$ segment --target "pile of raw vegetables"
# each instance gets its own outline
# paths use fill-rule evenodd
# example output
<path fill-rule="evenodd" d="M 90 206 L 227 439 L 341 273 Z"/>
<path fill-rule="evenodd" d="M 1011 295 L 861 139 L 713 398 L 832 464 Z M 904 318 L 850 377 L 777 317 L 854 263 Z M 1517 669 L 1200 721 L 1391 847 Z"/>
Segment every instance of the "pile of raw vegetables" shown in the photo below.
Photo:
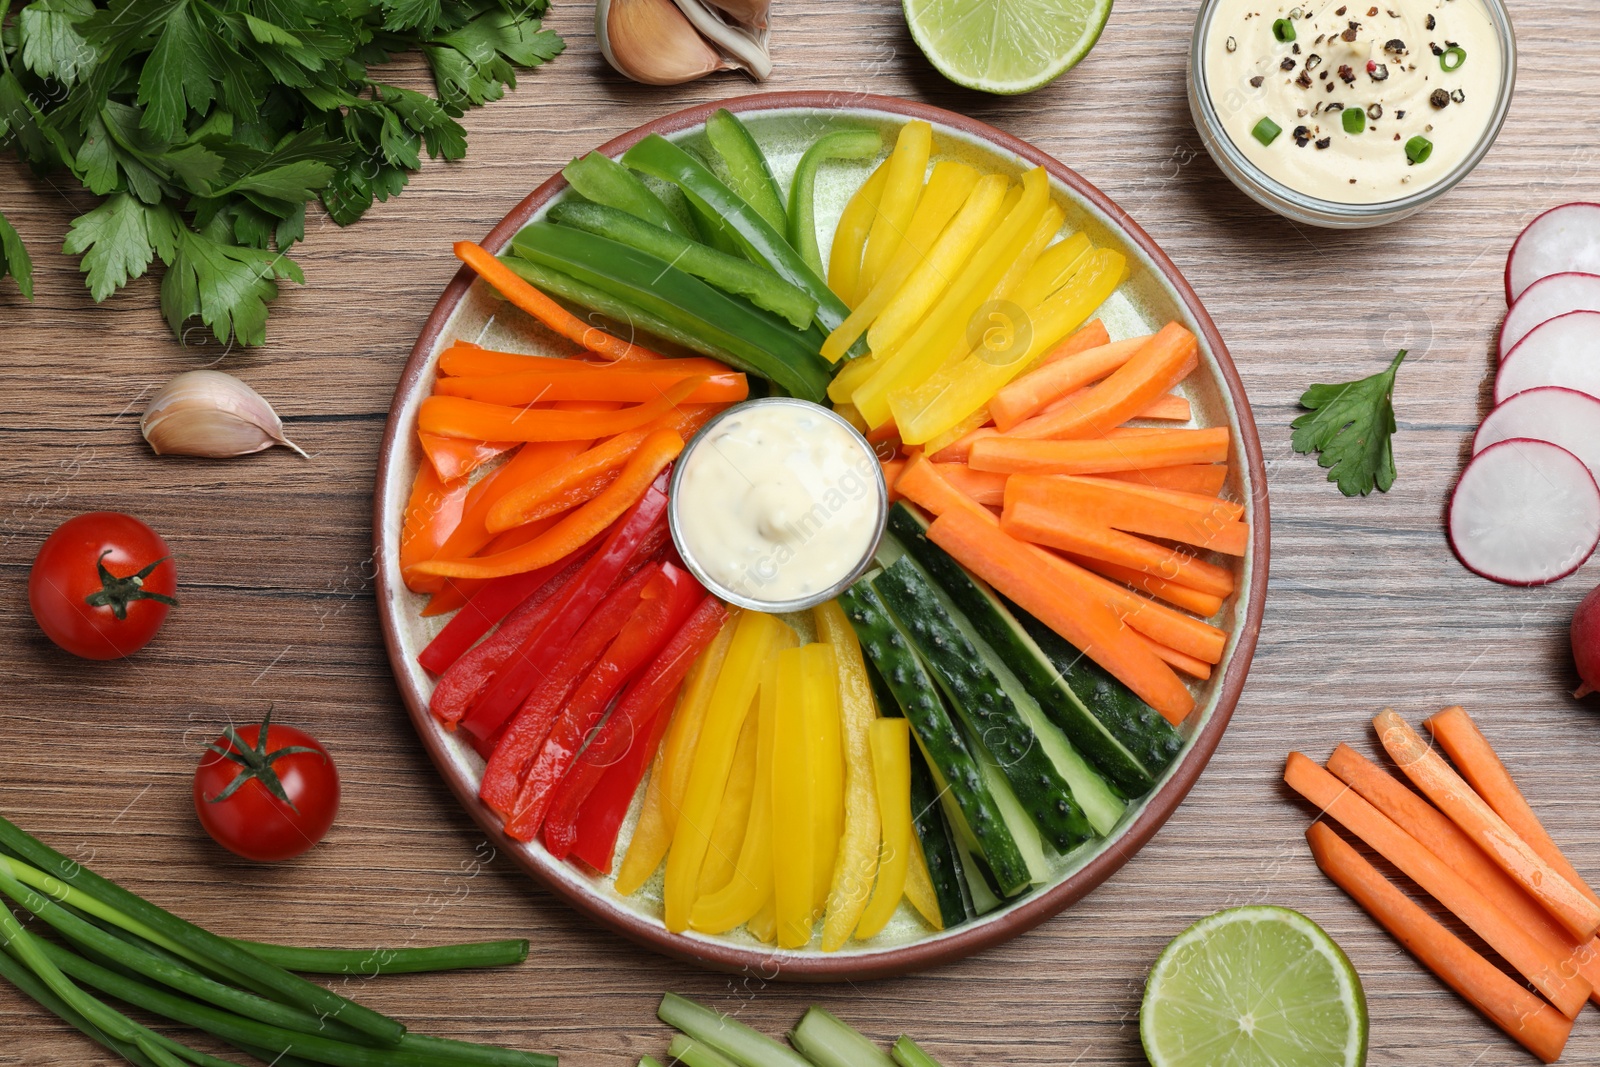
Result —
<path fill-rule="evenodd" d="M 1324 768 L 1300 753 L 1290 753 L 1284 777 L 1289 786 L 1381 857 L 1472 931 L 1526 986 L 1438 922 L 1324 821 L 1314 822 L 1306 834 L 1318 866 L 1443 981 L 1543 1062 L 1557 1062 L 1585 1001 L 1600 1002 L 1600 900 L 1551 839 L 1488 740 L 1461 707 L 1450 707 L 1425 721 L 1431 744 L 1391 709 L 1373 719 L 1381 745 L 1416 791 L 1347 745 L 1337 746 Z"/>
<path fill-rule="evenodd" d="M 101 996 L 175 1023 L 198 1029 L 263 1063 L 286 1065 L 327 1064 L 336 1067 L 555 1067 L 555 1056 L 411 1034 L 403 1024 L 289 972 L 370 976 L 510 965 L 526 959 L 528 942 L 519 940 L 429 948 L 342 950 L 292 948 L 226 939 L 185 921 L 96 874 L 0 818 L 0 949 L 0 977 L 69 1025 L 137 1067 L 231 1067 L 236 1062 L 198 1051 L 135 1020 Z M 10 908 L 16 906 L 35 921 L 25 926 Z M 55 932 L 59 941 L 36 932 L 44 926 Z"/>
<path fill-rule="evenodd" d="M 811 194 L 827 159 L 869 159 L 882 149 L 878 133 L 840 129 L 805 151 L 786 196 L 755 140 L 736 116 L 721 110 L 705 126 L 710 158 L 650 136 L 615 160 L 593 153 L 564 169 L 572 189 L 497 256 L 465 242 L 455 252 L 497 292 L 559 339 L 561 355 L 501 353 L 458 339 L 445 348 L 417 421 L 422 458 L 405 518 L 399 566 L 429 615 L 456 613 L 418 658 L 437 679 L 430 710 L 486 758 L 478 794 L 510 835 L 607 874 L 625 896 L 659 884 L 665 926 L 829 951 L 882 934 L 896 914 L 934 930 L 953 927 L 1053 880 L 1065 858 L 1106 838 L 1178 758 L 1195 691 L 1223 658 L 1229 635 L 1213 622 L 1235 590 L 1234 568 L 1206 554 L 1243 557 L 1251 544 L 1243 506 L 1225 498 L 1231 431 L 1188 428 L 1190 401 L 1175 391 L 1198 366 L 1198 340 L 1175 322 L 1148 336 L 1113 339 L 1096 312 L 1126 276 L 1124 257 L 1063 229 L 1043 168 L 1014 181 L 955 162 L 934 162 L 931 128 L 911 121 L 844 211 L 823 267 Z M 836 601 L 791 617 L 730 609 L 705 592 L 680 564 L 666 531 L 668 468 L 689 436 L 717 412 L 760 390 L 833 404 L 874 442 L 896 501 L 872 571 Z M 968 322 L 989 306 L 1027 309 L 1015 332 L 968 337 Z M 620 828 L 637 804 L 636 828 L 619 851 Z"/>

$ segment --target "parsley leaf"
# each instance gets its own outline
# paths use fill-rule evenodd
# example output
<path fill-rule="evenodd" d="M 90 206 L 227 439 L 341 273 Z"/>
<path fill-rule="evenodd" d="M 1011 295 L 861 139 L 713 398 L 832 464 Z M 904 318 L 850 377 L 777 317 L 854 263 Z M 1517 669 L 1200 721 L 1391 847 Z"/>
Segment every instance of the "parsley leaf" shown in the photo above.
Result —
<path fill-rule="evenodd" d="M 293 261 L 280 253 L 237 245 L 181 226 L 177 229 L 174 254 L 166 260 L 168 268 L 161 286 L 161 307 L 171 329 L 180 336 L 184 322 L 197 315 L 219 341 L 226 343 L 231 336 L 246 346 L 264 343 L 267 306 L 278 295 L 277 279 L 286 278 L 303 283 L 303 275 Z"/>
<path fill-rule="evenodd" d="M 65 87 L 71 87 L 80 72 L 92 67 L 98 59 L 98 51 L 78 32 L 78 25 L 94 13 L 95 7 L 91 0 L 40 0 L 20 10 L 18 17 L 19 35 L 24 42 L 21 52 L 23 64 L 41 77 L 52 78 Z"/>
<path fill-rule="evenodd" d="M 110 294 L 146 271 L 160 247 L 163 259 L 171 258 L 178 221 L 169 208 L 145 205 L 127 193 L 119 193 L 107 199 L 93 210 L 75 219 L 71 225 L 63 249 L 65 253 L 81 255 L 80 268 L 87 276 L 86 282 L 96 303 L 105 300 Z"/>
<path fill-rule="evenodd" d="M 1328 481 L 1334 481 L 1345 496 L 1366 495 L 1375 488 L 1386 493 L 1397 478 L 1391 439 L 1397 428 L 1391 401 L 1396 374 L 1407 352 L 1401 349 L 1386 370 L 1361 380 L 1340 384 L 1315 384 L 1305 391 L 1298 404 L 1310 410 L 1293 422 L 1292 448 L 1299 453 L 1320 452 L 1319 465 L 1329 469 Z"/>
<path fill-rule="evenodd" d="M 15 278 L 18 287 L 24 297 L 31 301 L 33 297 L 32 262 L 17 232 L 3 214 L 0 214 L 0 280 L 8 274 Z"/>

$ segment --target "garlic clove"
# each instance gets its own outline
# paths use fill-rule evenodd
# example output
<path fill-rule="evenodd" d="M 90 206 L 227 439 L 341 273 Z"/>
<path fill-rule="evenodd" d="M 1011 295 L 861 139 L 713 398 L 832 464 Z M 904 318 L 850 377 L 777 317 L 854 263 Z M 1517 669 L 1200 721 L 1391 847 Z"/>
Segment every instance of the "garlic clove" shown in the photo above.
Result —
<path fill-rule="evenodd" d="M 281 420 L 263 397 L 240 379 L 216 370 L 196 370 L 177 375 L 158 392 L 140 419 L 141 432 L 157 454 L 225 458 L 255 453 L 280 444 L 304 456 L 308 455 L 283 434 Z"/>
<path fill-rule="evenodd" d="M 761 25 L 755 27 L 729 24 L 704 0 L 676 0 L 677 6 L 696 30 L 757 81 L 764 81 L 771 74 L 772 64 L 768 44 L 769 33 L 765 28 L 765 15 L 763 9 Z M 754 10 L 746 0 L 728 0 L 732 7 Z M 718 7 L 729 8 L 722 3 L 714 0 Z"/>
<path fill-rule="evenodd" d="M 768 28 L 768 18 L 770 7 L 770 0 L 706 0 L 709 4 L 731 17 L 736 22 L 744 26 L 759 30 Z"/>
<path fill-rule="evenodd" d="M 672 0 L 596 0 L 595 35 L 606 60 L 621 73 L 644 84 L 673 85 L 697 79 L 721 70 L 732 69 L 733 65 L 708 44 Z"/>

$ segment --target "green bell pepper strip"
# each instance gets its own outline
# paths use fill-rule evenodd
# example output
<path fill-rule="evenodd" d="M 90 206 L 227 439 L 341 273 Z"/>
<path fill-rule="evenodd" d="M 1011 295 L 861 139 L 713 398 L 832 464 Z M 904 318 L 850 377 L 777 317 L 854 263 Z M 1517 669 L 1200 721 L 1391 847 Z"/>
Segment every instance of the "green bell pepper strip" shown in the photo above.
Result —
<path fill-rule="evenodd" d="M 803 154 L 796 168 L 790 189 L 787 236 L 788 242 L 800 255 L 818 277 L 825 277 L 825 270 L 816 235 L 814 188 L 817 174 L 823 162 L 829 159 L 867 159 L 876 156 L 882 149 L 882 140 L 878 132 L 867 130 L 841 130 L 822 135 Z"/>
<path fill-rule="evenodd" d="M 588 200 L 624 211 L 686 238 L 694 236 L 690 227 L 629 169 L 596 150 L 571 162 L 561 171 L 570 186 Z"/>
<path fill-rule="evenodd" d="M 759 146 L 742 121 L 726 109 L 719 109 L 705 121 L 706 137 L 724 164 L 732 191 L 752 207 L 780 234 L 786 230 L 788 222 L 781 191 Z"/>
<path fill-rule="evenodd" d="M 736 355 L 741 368 L 778 383 L 795 395 L 821 403 L 830 374 L 818 351 L 779 319 L 710 286 L 664 260 L 595 234 L 538 221 L 526 227 L 513 238 L 512 247 L 518 256 L 555 269 L 632 304 Z"/>
<path fill-rule="evenodd" d="M 849 309 L 781 235 L 758 212 L 725 185 L 687 151 L 653 133 L 628 150 L 623 157 L 624 164 L 680 187 L 692 205 L 723 220 L 734 232 L 750 258 L 767 264 L 782 278 L 801 289 L 818 302 L 817 323 L 827 333 L 837 328 L 849 314 Z M 851 354 L 865 353 L 865 343 L 858 341 Z"/>
<path fill-rule="evenodd" d="M 602 205 L 567 200 L 552 207 L 547 217 L 552 221 L 614 240 L 675 264 L 678 268 L 722 290 L 745 297 L 753 303 L 786 319 L 797 331 L 807 329 L 815 314 L 817 303 L 804 292 L 765 270 L 752 270 L 752 263 L 654 226 L 630 214 Z"/>

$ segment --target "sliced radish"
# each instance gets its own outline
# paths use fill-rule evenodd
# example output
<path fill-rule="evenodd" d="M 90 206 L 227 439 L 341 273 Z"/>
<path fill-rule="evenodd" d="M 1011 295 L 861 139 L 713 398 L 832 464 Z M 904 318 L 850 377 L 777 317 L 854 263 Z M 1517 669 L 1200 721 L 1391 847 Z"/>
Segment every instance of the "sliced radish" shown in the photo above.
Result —
<path fill-rule="evenodd" d="M 1561 315 L 1578 310 L 1600 311 L 1600 274 L 1564 272 L 1539 279 L 1528 287 L 1511 306 L 1502 325 L 1499 340 L 1499 356 L 1502 360 L 1522 338 L 1539 324 Z"/>
<path fill-rule="evenodd" d="M 1520 392 L 1543 386 L 1560 386 L 1600 397 L 1600 311 L 1575 311 L 1549 320 L 1535 327 L 1508 352 L 1498 369 L 1495 385 L 1495 399 L 1497 404 Z"/>
<path fill-rule="evenodd" d="M 1541 278 L 1564 272 L 1600 273 L 1600 204 L 1579 202 L 1563 205 L 1549 210 L 1534 219 L 1519 236 L 1509 253 L 1505 274 L 1505 282 L 1508 304 L 1512 303 L 1530 286 Z"/>
<path fill-rule="evenodd" d="M 1545 441 L 1562 447 L 1584 462 L 1596 480 L 1600 483 L 1600 399 L 1575 390 L 1558 387 L 1539 387 L 1515 394 L 1494 408 L 1484 420 L 1473 440 L 1474 454 L 1502 441 L 1519 438 Z"/>
<path fill-rule="evenodd" d="M 1586 466 L 1569 451 L 1548 442 L 1515 437 L 1484 448 L 1465 468 L 1450 499 L 1448 534 L 1456 555 L 1469 570 L 1489 579 L 1512 585 L 1541 585 L 1560 579 L 1580 567 L 1600 541 L 1600 489 Z"/>

